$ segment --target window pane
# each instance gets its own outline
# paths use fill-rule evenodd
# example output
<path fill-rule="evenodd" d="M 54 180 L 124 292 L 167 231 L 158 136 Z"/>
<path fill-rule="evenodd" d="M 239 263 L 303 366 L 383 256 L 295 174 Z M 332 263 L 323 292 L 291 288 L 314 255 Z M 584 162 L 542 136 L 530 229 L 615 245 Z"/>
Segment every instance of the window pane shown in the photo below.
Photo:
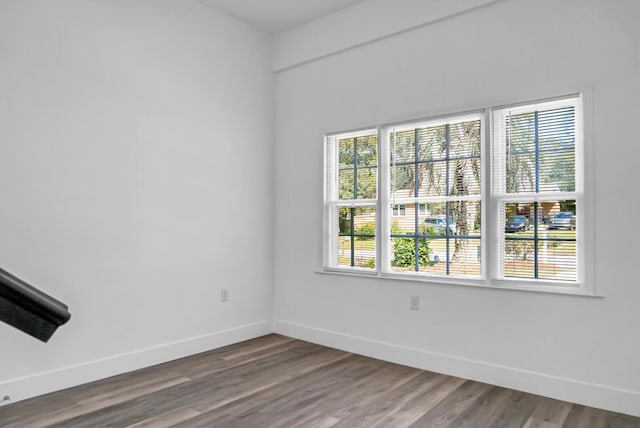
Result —
<path fill-rule="evenodd" d="M 575 190 L 575 107 L 570 105 L 565 107 L 517 114 L 507 114 L 504 119 L 505 134 L 506 188 L 507 193 L 528 192 L 571 192 Z"/>
<path fill-rule="evenodd" d="M 375 269 L 375 256 L 376 252 L 375 245 L 375 238 L 357 238 L 347 236 L 339 238 L 338 267 L 354 267 Z"/>
<path fill-rule="evenodd" d="M 389 152 L 390 150 L 390 160 L 392 164 L 400 164 L 408 162 L 415 162 L 415 130 L 407 130 L 405 131 L 392 132 L 390 135 Z"/>
<path fill-rule="evenodd" d="M 535 210 L 536 205 L 532 202 L 526 202 L 524 203 L 504 203 L 504 222 L 503 226 L 505 233 L 518 233 L 527 231 L 534 228 Z M 549 210 L 554 209 L 551 206 L 546 208 Z M 526 236 L 534 237 L 532 233 Z"/>
<path fill-rule="evenodd" d="M 391 270 L 395 272 L 410 271 L 415 271 L 416 263 L 416 242 L 421 241 L 411 237 L 397 237 L 391 239 Z M 420 260 L 426 259 L 428 252 L 426 252 L 423 244 L 418 249 L 418 256 Z"/>
<path fill-rule="evenodd" d="M 376 251 L 375 240 L 376 218 L 375 207 L 359 207 L 355 208 L 347 207 L 340 207 L 338 210 L 338 230 L 337 239 L 338 257 L 337 264 L 341 267 L 351 267 L 374 268 Z"/>
<path fill-rule="evenodd" d="M 415 190 L 414 165 L 408 165 L 406 166 L 399 166 L 391 167 L 391 184 L 390 182 L 391 199 L 396 198 L 410 197 L 415 195 Z"/>
<path fill-rule="evenodd" d="M 447 234 L 447 227 L 450 235 L 456 233 L 455 219 L 449 215 L 447 219 L 446 210 L 446 202 L 437 202 L 435 203 L 425 203 L 424 206 L 425 207 L 424 211 L 420 212 L 418 218 L 418 233 L 424 235 L 438 236 Z"/>
<path fill-rule="evenodd" d="M 575 148 L 575 106 L 569 106 L 567 107 L 540 111 L 538 114 L 538 139 L 541 150 L 548 150 L 569 149 L 573 151 Z"/>
<path fill-rule="evenodd" d="M 449 162 L 449 182 L 448 187 L 449 191 L 449 195 L 455 196 L 470 195 L 479 195 L 481 192 L 481 183 L 480 158 L 470 158 L 468 159 L 458 159 Z"/>
<path fill-rule="evenodd" d="M 453 201 L 449 203 L 449 222 L 452 233 L 465 236 L 480 236 L 481 226 L 481 201 Z"/>
<path fill-rule="evenodd" d="M 505 120 L 506 134 L 506 190 L 509 193 L 526 192 L 531 192 L 535 191 L 535 154 L 536 150 L 535 129 L 535 116 L 532 112 L 522 114 L 508 115 Z"/>
<path fill-rule="evenodd" d="M 338 227 L 340 235 L 351 235 L 353 232 L 352 214 L 353 208 L 338 208 Z"/>
<path fill-rule="evenodd" d="M 551 151 L 541 151 L 539 161 L 539 170 L 540 178 L 539 191 L 544 192 L 571 192 L 575 190 L 575 153 L 572 147 L 566 149 Z"/>
<path fill-rule="evenodd" d="M 506 239 L 504 245 L 504 277 L 512 277 L 534 279 L 534 245 L 532 241 L 526 241 L 512 240 Z"/>
<path fill-rule="evenodd" d="M 353 168 L 354 160 L 354 138 L 349 138 L 345 139 L 339 139 L 339 168 Z"/>
<path fill-rule="evenodd" d="M 457 158 L 480 157 L 481 127 L 480 120 L 450 124 L 449 129 L 449 158 Z"/>
<path fill-rule="evenodd" d="M 338 140 L 338 154 L 339 162 L 338 179 L 339 185 L 338 194 L 339 200 L 364 199 L 375 199 L 377 191 L 377 134 L 372 134 L 358 137 L 344 138 Z"/>
<path fill-rule="evenodd" d="M 347 200 L 354 199 L 354 169 L 339 169 L 339 187 L 338 191 L 340 200 Z"/>
<path fill-rule="evenodd" d="M 416 242 L 418 245 L 418 272 L 430 273 L 440 275 L 456 275 L 477 277 L 481 275 L 481 239 L 461 239 L 437 237 L 429 238 L 393 238 L 392 243 L 392 270 L 396 272 L 407 271 L 414 271 L 416 264 Z"/>
<path fill-rule="evenodd" d="M 564 241 L 541 241 L 539 245 L 539 278 L 550 280 L 573 281 L 577 280 L 576 270 L 577 261 L 576 242 Z"/>
<path fill-rule="evenodd" d="M 446 275 L 463 275 L 476 277 L 481 275 L 480 250 L 480 220 L 481 206 L 480 201 L 452 201 L 446 202 L 406 204 L 406 217 L 394 217 L 390 227 L 391 239 L 390 252 L 391 270 L 395 272 L 412 271 Z M 417 205 L 419 212 L 414 211 Z"/>
<path fill-rule="evenodd" d="M 393 235 L 398 235 L 415 234 L 415 218 L 413 214 L 413 207 L 409 207 L 409 211 L 410 215 L 407 215 L 407 209 L 405 205 L 404 213 L 406 214 L 400 215 L 393 215 L 398 218 L 393 218 L 390 225 L 390 233 Z M 392 213 L 399 212 L 396 204 L 395 208 L 392 206 Z"/>
<path fill-rule="evenodd" d="M 423 197 L 432 196 L 446 196 L 446 161 L 439 161 L 437 162 L 428 162 L 419 164 L 418 168 L 419 172 L 418 180 L 420 184 L 419 192 L 419 196 Z"/>
<path fill-rule="evenodd" d="M 562 191 L 569 192 L 575 190 L 575 110 L 573 106 L 563 108 L 540 111 L 537 116 L 540 165 L 540 191 Z"/>
<path fill-rule="evenodd" d="M 356 138 L 357 154 L 357 163 L 359 167 L 366 167 L 377 166 L 377 135 L 369 135 Z"/>
<path fill-rule="evenodd" d="M 439 126 L 435 126 L 418 129 L 418 146 L 419 160 L 442 160 L 446 158 L 446 125 Z"/>
<path fill-rule="evenodd" d="M 357 170 L 357 199 L 376 199 L 377 179 L 377 167 L 362 167 Z"/>
<path fill-rule="evenodd" d="M 453 275 L 474 276 L 481 276 L 481 239 L 449 239 L 450 243 L 450 247 L 453 247 L 453 255 L 449 264 L 449 274 Z"/>
<path fill-rule="evenodd" d="M 535 137 L 536 133 L 535 120 L 535 112 L 526 112 L 528 113 L 512 114 L 506 115 L 506 140 L 507 152 L 516 154 L 521 153 L 533 153 L 535 150 Z"/>
<path fill-rule="evenodd" d="M 447 245 L 450 240 L 443 238 L 428 238 L 426 239 L 419 239 L 420 244 L 427 249 L 428 254 L 428 258 L 423 258 L 419 264 L 419 271 L 434 274 L 443 275 L 447 275 Z"/>
<path fill-rule="evenodd" d="M 577 276 L 576 231 L 575 200 L 559 200 L 556 201 L 505 203 L 502 222 L 504 229 L 504 273 L 506 277 L 570 281 L 576 281 Z"/>
<path fill-rule="evenodd" d="M 535 182 L 536 178 L 535 171 L 535 153 L 519 152 L 508 152 L 506 158 L 506 189 L 507 193 L 535 192 Z"/>

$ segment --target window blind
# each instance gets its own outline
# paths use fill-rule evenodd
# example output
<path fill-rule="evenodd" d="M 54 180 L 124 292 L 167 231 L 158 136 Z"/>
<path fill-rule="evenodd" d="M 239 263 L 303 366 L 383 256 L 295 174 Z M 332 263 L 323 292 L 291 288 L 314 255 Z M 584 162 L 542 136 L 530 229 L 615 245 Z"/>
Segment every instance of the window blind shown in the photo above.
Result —
<path fill-rule="evenodd" d="M 376 266 L 376 234 L 377 212 L 376 214 L 378 171 L 378 143 L 377 130 L 372 129 L 363 131 L 327 136 L 325 140 L 326 165 L 331 165 L 326 171 L 325 199 L 328 230 L 327 237 L 332 242 L 327 251 L 327 265 L 331 267 L 366 269 L 373 270 Z"/>
<path fill-rule="evenodd" d="M 506 278 L 520 278 L 575 282 L 577 278 L 577 238 L 576 229 L 579 212 L 576 176 L 576 150 L 577 146 L 576 115 L 579 97 L 573 97 L 542 103 L 495 109 L 493 113 L 493 194 L 498 205 L 498 226 L 500 243 L 499 276 Z"/>
<path fill-rule="evenodd" d="M 389 227 L 389 271 L 396 273 L 412 272 L 434 275 L 480 277 L 482 273 L 481 256 L 481 204 L 482 200 L 481 165 L 482 115 L 476 114 L 464 116 L 453 116 L 436 121 L 411 123 L 387 130 L 390 183 L 387 198 L 395 215 L 398 206 L 405 207 L 405 217 L 392 217 Z"/>

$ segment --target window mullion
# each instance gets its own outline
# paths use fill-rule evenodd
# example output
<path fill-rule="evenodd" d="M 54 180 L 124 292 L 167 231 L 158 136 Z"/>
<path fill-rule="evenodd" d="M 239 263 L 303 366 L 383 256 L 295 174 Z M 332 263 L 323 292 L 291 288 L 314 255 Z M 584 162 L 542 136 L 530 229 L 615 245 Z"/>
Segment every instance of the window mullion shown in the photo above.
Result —
<path fill-rule="evenodd" d="M 353 150 L 354 154 L 353 159 L 354 180 L 353 187 L 353 199 L 358 199 L 358 152 L 357 137 L 353 137 Z"/>
<path fill-rule="evenodd" d="M 490 281 L 493 277 L 494 273 L 493 258 L 499 247 L 497 245 L 498 243 L 494 229 L 495 220 L 490 222 L 489 219 L 497 219 L 493 192 L 494 186 L 493 166 L 492 168 L 493 159 L 491 151 L 491 133 L 492 113 L 490 109 L 484 110 L 484 120 L 481 125 L 482 126 L 481 139 L 481 178 L 482 182 L 481 193 L 481 234 L 482 238 L 481 252 L 482 274 L 485 281 Z"/>
<path fill-rule="evenodd" d="M 417 236 L 419 233 L 419 229 L 418 220 L 419 218 L 417 206 L 417 202 L 419 194 L 419 188 L 420 184 L 419 175 L 419 170 L 420 166 L 419 161 L 419 155 L 418 128 L 414 128 L 414 208 L 414 233 L 416 236 L 414 241 L 415 261 L 414 267 L 416 272 L 420 271 L 419 270 L 419 239 Z"/>
<path fill-rule="evenodd" d="M 390 231 L 389 233 L 390 215 L 390 201 L 388 196 L 390 191 L 390 164 L 388 135 L 389 133 L 387 128 L 378 128 L 378 142 L 379 146 L 378 159 L 378 189 L 377 206 L 378 218 L 376 242 L 378 265 L 376 269 L 379 275 L 387 271 L 390 263 L 389 259 Z"/>
<path fill-rule="evenodd" d="M 445 237 L 446 253 L 445 267 L 446 271 L 446 275 L 450 275 L 450 239 L 448 238 L 449 232 L 450 202 L 449 197 L 451 196 L 450 181 L 450 165 L 451 161 L 450 150 L 450 126 L 448 123 L 445 128 L 445 194 L 446 198 L 445 205 Z"/>

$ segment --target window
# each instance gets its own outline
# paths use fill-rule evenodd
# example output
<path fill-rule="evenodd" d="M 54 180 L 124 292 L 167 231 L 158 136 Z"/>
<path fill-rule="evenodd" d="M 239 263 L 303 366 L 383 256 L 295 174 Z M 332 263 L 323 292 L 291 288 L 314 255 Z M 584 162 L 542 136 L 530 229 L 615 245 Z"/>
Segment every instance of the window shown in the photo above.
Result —
<path fill-rule="evenodd" d="M 436 275 L 459 275 L 479 278 L 481 274 L 480 252 L 481 240 L 481 136 L 482 114 L 469 116 L 453 117 L 440 120 L 413 123 L 385 128 L 385 151 L 388 155 L 389 179 L 387 198 L 393 204 L 400 202 L 408 207 L 409 218 L 401 220 L 392 219 L 389 225 L 389 263 L 386 267 L 389 272 L 402 273 L 415 272 Z"/>
<path fill-rule="evenodd" d="M 513 278 L 576 282 L 578 261 L 576 227 L 581 208 L 577 202 L 581 195 L 576 175 L 576 162 L 578 97 L 549 102 L 495 109 L 493 113 L 493 192 L 498 211 L 500 260 L 498 270 L 500 278 Z"/>
<path fill-rule="evenodd" d="M 377 207 L 378 143 L 377 129 L 326 137 L 326 153 L 327 179 L 325 191 L 325 199 L 328 203 L 328 214 L 329 242 L 326 246 L 328 250 L 328 266 L 371 269 L 376 267 L 376 217 Z"/>
<path fill-rule="evenodd" d="M 327 135 L 325 151 L 325 269 L 355 270 L 380 276 L 410 277 L 487 285 L 567 286 L 577 287 L 584 258 L 580 236 L 584 217 L 582 179 L 581 96 L 573 96 L 561 99 L 506 107 L 487 108 L 474 113 L 378 127 L 361 131 Z M 491 172 L 484 173 L 485 164 L 490 164 Z"/>
<path fill-rule="evenodd" d="M 402 205 L 398 204 L 392 206 L 392 216 L 405 216 L 406 214 L 406 205 Z"/>

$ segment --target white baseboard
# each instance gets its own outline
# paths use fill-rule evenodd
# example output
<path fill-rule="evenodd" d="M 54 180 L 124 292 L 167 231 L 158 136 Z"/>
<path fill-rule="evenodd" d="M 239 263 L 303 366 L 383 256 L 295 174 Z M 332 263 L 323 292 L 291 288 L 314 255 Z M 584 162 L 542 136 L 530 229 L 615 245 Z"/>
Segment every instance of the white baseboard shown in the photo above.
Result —
<path fill-rule="evenodd" d="M 8 401 L 0 402 L 0 406 L 55 391 L 105 378 L 261 336 L 274 332 L 291 337 L 379 359 L 422 369 L 473 380 L 594 407 L 640 417 L 640 392 L 628 390 L 499 365 L 369 339 L 281 320 L 258 322 L 208 334 L 71 366 L 10 380 L 0 383 L 0 391 L 12 398 Z"/>
<path fill-rule="evenodd" d="M 10 400 L 0 402 L 0 406 L 51 392 L 86 383 L 191 355 L 261 336 L 272 333 L 272 321 L 261 321 L 207 334 L 147 348 L 67 367 L 1 382 L 0 389 L 4 395 L 10 395 Z"/>
<path fill-rule="evenodd" d="M 640 392 L 621 389 L 605 385 L 596 384 L 474 360 L 369 339 L 276 319 L 273 324 L 274 332 L 291 337 L 334 348 L 404 365 L 499 386 L 593 407 L 640 417 Z"/>

